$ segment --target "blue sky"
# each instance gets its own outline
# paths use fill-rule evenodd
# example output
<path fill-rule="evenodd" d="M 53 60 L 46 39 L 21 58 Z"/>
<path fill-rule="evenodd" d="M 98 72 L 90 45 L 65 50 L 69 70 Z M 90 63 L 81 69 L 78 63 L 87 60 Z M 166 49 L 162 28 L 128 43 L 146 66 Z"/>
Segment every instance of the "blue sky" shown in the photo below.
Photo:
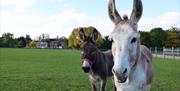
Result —
<path fill-rule="evenodd" d="M 51 38 L 56 38 L 56 36 L 64 36 L 69 37 L 73 29 L 77 27 L 84 27 L 93 26 L 97 28 L 103 36 L 108 35 L 112 32 L 114 25 L 110 20 L 108 16 L 107 9 L 108 0 L 1 0 L 1 18 L 0 16 L 1 26 L 0 35 L 7 32 L 13 33 L 15 37 L 24 36 L 29 33 L 32 38 L 35 38 L 43 33 L 49 33 Z M 173 26 L 180 27 L 180 0 L 142 0 L 144 9 L 143 10 L 143 15 L 139 23 L 139 30 L 148 31 L 155 27 L 161 27 L 164 29 L 168 29 Z M 119 12 L 121 16 L 125 14 L 129 15 L 131 13 L 133 0 L 116 0 L 116 5 Z"/>

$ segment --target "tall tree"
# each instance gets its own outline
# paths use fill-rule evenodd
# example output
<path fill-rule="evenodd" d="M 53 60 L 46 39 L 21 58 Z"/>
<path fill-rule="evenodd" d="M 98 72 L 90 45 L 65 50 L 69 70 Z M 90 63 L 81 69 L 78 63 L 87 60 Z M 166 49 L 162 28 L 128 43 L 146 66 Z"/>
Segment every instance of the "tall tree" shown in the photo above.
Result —
<path fill-rule="evenodd" d="M 21 48 L 27 47 L 26 46 L 26 39 L 22 36 L 20 37 L 14 40 L 16 40 L 16 47 Z"/>
<path fill-rule="evenodd" d="M 68 47 L 71 48 L 79 48 L 82 42 L 79 37 L 79 32 L 80 28 L 83 29 L 84 32 L 86 36 L 90 36 L 95 28 L 90 26 L 91 27 L 82 27 L 76 28 L 74 29 L 69 37 L 68 42 Z M 100 33 L 99 34 L 97 41 L 94 43 L 99 47 L 102 45 L 103 41 L 103 40 Z"/>
<path fill-rule="evenodd" d="M 14 35 L 10 33 L 4 33 L 1 38 L 0 45 L 0 47 L 15 47 L 15 42 L 13 36 L 14 38 Z"/>
<path fill-rule="evenodd" d="M 36 48 L 37 42 L 34 40 L 32 40 L 29 45 L 30 48 Z"/>
<path fill-rule="evenodd" d="M 167 30 L 166 29 L 167 34 L 167 38 L 165 42 L 165 47 L 180 47 L 180 29 L 172 27 L 171 29 Z"/>
<path fill-rule="evenodd" d="M 103 43 L 101 47 L 103 49 L 108 50 L 106 49 L 111 49 L 112 42 L 109 38 L 109 36 L 105 36 L 103 39 L 104 42 Z"/>
<path fill-rule="evenodd" d="M 163 47 L 165 44 L 166 37 L 167 35 L 165 31 L 161 28 L 155 28 L 151 30 L 150 31 L 151 43 L 151 47 Z"/>
<path fill-rule="evenodd" d="M 141 44 L 147 46 L 147 47 L 151 47 L 152 45 L 151 40 L 151 36 L 149 32 L 140 31 L 140 38 Z"/>
<path fill-rule="evenodd" d="M 173 31 L 176 32 L 180 40 L 180 28 L 176 27 L 171 27 L 173 28 L 169 29 L 169 31 Z"/>
<path fill-rule="evenodd" d="M 26 48 L 30 47 L 29 46 L 29 44 L 32 40 L 30 37 L 30 35 L 26 35 L 25 40 L 26 38 Z"/>

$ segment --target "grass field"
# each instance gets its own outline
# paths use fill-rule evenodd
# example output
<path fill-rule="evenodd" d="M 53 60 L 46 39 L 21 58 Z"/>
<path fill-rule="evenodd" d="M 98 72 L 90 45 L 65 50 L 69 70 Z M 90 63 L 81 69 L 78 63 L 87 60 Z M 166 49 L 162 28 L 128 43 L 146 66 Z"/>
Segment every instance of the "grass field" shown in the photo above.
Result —
<path fill-rule="evenodd" d="M 0 91 L 89 91 L 91 90 L 89 81 L 87 75 L 81 70 L 80 53 L 79 51 L 75 50 L 71 50 L 39 49 L 7 49 L 1 48 L 0 51 Z M 151 91 L 180 91 L 180 61 L 167 59 L 154 58 L 154 77 Z M 107 91 L 113 91 L 112 81 L 108 81 Z"/>

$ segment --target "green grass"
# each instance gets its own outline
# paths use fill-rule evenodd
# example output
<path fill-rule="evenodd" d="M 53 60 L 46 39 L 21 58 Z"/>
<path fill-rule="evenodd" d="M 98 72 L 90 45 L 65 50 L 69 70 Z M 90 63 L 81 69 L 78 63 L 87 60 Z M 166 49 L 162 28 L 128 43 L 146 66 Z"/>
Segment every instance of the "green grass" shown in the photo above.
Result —
<path fill-rule="evenodd" d="M 80 54 L 80 52 L 76 50 L 71 50 L 39 49 L 7 49 L 1 48 L 0 51 L 0 91 L 89 91 L 91 90 L 89 80 L 87 74 L 83 73 L 81 69 Z M 160 58 L 155 58 L 154 61 L 154 77 L 151 91 L 180 91 L 180 61 L 159 59 Z M 112 81 L 108 81 L 107 85 L 107 91 L 113 91 Z"/>
<path fill-rule="evenodd" d="M 154 75 L 152 87 L 152 91 L 180 91 L 180 60 L 164 59 L 159 58 L 155 58 L 154 60 L 153 67 L 154 71 Z"/>

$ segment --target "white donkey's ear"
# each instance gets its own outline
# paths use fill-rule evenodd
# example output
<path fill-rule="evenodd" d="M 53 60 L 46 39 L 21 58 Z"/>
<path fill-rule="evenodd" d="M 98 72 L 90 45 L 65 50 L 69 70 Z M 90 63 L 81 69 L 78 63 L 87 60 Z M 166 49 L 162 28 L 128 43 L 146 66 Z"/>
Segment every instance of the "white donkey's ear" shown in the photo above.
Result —
<path fill-rule="evenodd" d="M 115 0 L 109 0 L 108 7 L 108 13 L 110 18 L 112 22 L 116 25 L 121 21 L 122 21 L 122 19 L 120 15 L 116 9 L 115 4 Z"/>
<path fill-rule="evenodd" d="M 86 38 L 85 34 L 82 28 L 80 28 L 79 32 L 79 36 L 82 41 L 85 41 L 86 39 Z"/>
<path fill-rule="evenodd" d="M 133 0 L 133 8 L 130 18 L 131 21 L 137 24 L 141 17 L 142 16 L 143 8 L 141 0 Z"/>

